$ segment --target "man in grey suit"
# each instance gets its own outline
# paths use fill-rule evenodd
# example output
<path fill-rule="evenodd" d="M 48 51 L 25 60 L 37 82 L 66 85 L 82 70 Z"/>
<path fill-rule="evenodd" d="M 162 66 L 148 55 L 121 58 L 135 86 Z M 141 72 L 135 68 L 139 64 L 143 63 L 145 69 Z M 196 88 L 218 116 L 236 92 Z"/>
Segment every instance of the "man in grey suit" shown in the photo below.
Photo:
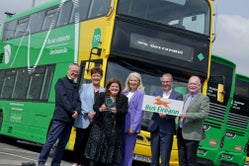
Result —
<path fill-rule="evenodd" d="M 170 157 L 173 141 L 173 136 L 176 132 L 175 120 L 175 116 L 168 115 L 161 113 L 153 113 L 150 124 L 148 130 L 150 131 L 151 135 L 151 145 L 152 159 L 151 166 L 159 166 L 159 159 L 161 155 L 162 163 L 161 161 L 161 166 L 169 166 L 169 163 Z M 154 96 L 170 99 L 181 100 L 183 100 L 183 96 L 179 93 L 175 91 L 172 89 L 173 85 L 173 78 L 171 74 L 167 73 L 161 77 L 162 87 L 163 89 L 154 93 Z"/>
<path fill-rule="evenodd" d="M 204 119 L 208 116 L 209 108 L 209 98 L 201 93 L 200 94 L 201 86 L 201 82 L 199 77 L 197 76 L 191 76 L 188 83 L 188 88 L 189 94 L 184 95 L 184 106 L 183 111 L 179 116 L 179 125 L 177 133 L 178 143 L 179 166 L 197 166 L 197 157 L 196 155 L 198 147 L 200 140 L 204 139 L 205 138 L 205 134 L 203 128 L 203 123 Z"/>

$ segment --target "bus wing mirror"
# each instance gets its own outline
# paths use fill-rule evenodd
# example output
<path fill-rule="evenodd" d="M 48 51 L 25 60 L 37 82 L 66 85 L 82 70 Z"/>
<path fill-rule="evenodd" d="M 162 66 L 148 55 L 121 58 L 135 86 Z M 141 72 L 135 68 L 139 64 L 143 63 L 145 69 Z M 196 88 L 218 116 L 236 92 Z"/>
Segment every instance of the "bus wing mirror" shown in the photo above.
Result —
<path fill-rule="evenodd" d="M 224 101 L 224 93 L 225 95 L 224 89 L 224 85 L 222 84 L 218 84 L 217 97 L 217 101 L 221 103 L 225 102 Z"/>

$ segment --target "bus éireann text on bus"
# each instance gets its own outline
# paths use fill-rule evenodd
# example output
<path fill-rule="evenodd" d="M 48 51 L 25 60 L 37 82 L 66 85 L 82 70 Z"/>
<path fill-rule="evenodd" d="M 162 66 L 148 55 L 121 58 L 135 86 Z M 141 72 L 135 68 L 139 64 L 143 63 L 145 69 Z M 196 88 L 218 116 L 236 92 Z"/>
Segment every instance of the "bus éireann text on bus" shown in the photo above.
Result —
<path fill-rule="evenodd" d="M 116 77 L 124 84 L 127 75 L 132 71 L 139 72 L 142 76 L 146 94 L 151 95 L 153 91 L 161 87 L 160 78 L 163 73 L 170 72 L 174 77 L 174 88 L 182 93 L 186 93 L 187 79 L 192 75 L 200 76 L 203 86 L 203 93 L 206 94 L 210 68 L 212 41 L 213 4 L 211 0 L 101 0 L 55 0 L 45 4 L 7 18 L 3 24 L 2 39 L 4 49 L 0 53 L 2 60 L 0 64 L 0 117 L 1 129 L 0 134 L 15 138 L 42 144 L 44 143 L 49 129 L 54 108 L 54 86 L 57 79 L 64 76 L 68 65 L 74 61 L 81 65 L 81 77 L 77 80 L 79 84 L 89 82 L 89 68 L 100 65 L 104 71 L 104 78 L 101 82 L 102 87 L 110 77 Z M 134 153 L 134 159 L 150 162 L 150 149 L 149 135 L 147 129 L 151 114 L 145 111 L 142 124 L 142 131 L 137 140 L 137 144 Z M 177 151 L 175 145 L 171 156 L 171 165 L 178 165 Z M 72 150 L 75 136 L 73 131 L 66 149 Z"/>

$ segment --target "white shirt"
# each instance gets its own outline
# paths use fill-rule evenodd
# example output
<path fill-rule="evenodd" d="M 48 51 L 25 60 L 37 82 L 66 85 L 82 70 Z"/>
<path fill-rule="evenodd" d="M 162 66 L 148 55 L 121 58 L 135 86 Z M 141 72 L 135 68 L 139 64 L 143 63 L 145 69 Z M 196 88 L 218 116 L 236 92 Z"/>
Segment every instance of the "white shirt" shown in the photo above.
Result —
<path fill-rule="evenodd" d="M 134 92 L 130 92 L 127 94 L 128 100 L 129 102 L 130 100 L 134 94 Z"/>
<path fill-rule="evenodd" d="M 163 91 L 163 96 L 161 97 L 168 99 L 172 91 L 172 88 L 170 91 L 166 93 L 167 92 Z"/>

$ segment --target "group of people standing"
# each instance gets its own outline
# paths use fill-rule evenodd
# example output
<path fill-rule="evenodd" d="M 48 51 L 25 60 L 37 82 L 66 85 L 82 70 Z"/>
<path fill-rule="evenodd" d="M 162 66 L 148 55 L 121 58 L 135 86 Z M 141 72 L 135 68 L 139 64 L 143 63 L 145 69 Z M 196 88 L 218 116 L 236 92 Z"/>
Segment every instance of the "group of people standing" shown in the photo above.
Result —
<path fill-rule="evenodd" d="M 76 127 L 76 135 L 73 154 L 74 160 L 73 166 L 131 166 L 137 136 L 140 131 L 140 126 L 143 113 L 142 106 L 144 91 L 141 75 L 137 72 L 133 72 L 129 74 L 126 80 L 124 89 L 123 91 L 120 82 L 117 78 L 112 78 L 107 81 L 105 88 L 100 86 L 100 82 L 104 73 L 101 68 L 95 67 L 91 69 L 91 83 L 81 85 L 80 90 L 74 80 L 78 77 L 80 68 L 74 63 L 69 66 L 67 76 L 58 80 L 55 86 L 56 97 L 55 106 L 55 110 L 52 123 L 46 143 L 43 147 L 39 157 L 38 166 L 44 166 L 50 150 L 55 142 L 59 139 L 52 161 L 51 166 L 59 166 L 73 125 Z M 202 126 L 204 118 L 207 117 L 209 106 L 209 99 L 200 93 L 201 83 L 199 77 L 193 76 L 189 79 L 188 88 L 191 95 L 183 96 L 172 89 L 173 85 L 173 78 L 171 74 L 164 74 L 161 78 L 162 86 L 162 90 L 154 93 L 154 96 L 164 98 L 187 101 L 190 96 L 191 96 L 191 102 L 187 109 L 180 114 L 179 127 L 176 127 L 175 120 L 175 116 L 168 115 L 160 113 L 153 113 L 149 129 L 151 133 L 151 143 L 152 161 L 151 166 L 168 166 L 173 142 L 173 135 L 177 132 L 179 152 L 179 162 L 181 166 L 196 166 L 196 154 L 198 146 L 200 140 L 204 138 L 204 134 Z M 161 165 L 159 161 L 160 156 L 162 160 Z"/>

